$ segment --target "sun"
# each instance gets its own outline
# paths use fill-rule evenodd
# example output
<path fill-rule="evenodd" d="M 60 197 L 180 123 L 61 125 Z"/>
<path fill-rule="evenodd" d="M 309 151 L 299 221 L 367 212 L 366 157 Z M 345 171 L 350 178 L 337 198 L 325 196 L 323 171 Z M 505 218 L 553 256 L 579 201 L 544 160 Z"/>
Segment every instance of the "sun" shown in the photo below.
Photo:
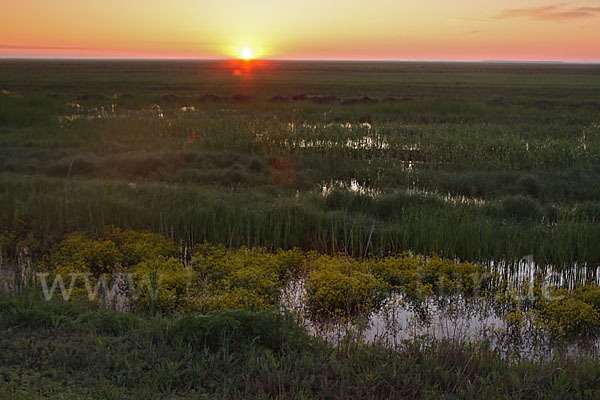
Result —
<path fill-rule="evenodd" d="M 241 52 L 241 58 L 245 60 L 250 60 L 253 58 L 253 54 L 252 50 L 247 47 L 244 47 Z"/>

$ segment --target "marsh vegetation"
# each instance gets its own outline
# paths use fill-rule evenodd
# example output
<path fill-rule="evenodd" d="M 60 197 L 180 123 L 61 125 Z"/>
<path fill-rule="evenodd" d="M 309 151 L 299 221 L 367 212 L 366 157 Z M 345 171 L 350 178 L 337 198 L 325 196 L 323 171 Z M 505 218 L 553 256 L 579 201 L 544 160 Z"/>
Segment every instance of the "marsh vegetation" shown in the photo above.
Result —
<path fill-rule="evenodd" d="M 593 65 L 256 62 L 244 70 L 229 62 L 129 62 L 1 61 L 0 66 L 0 265 L 3 275 L 2 319 L 6 361 L 27 369 L 27 379 L 36 380 L 47 367 L 69 380 L 86 379 L 91 392 L 73 386 L 66 393 L 95 396 L 144 396 L 151 392 L 182 396 L 253 397 L 430 397 L 445 393 L 456 397 L 494 395 L 508 398 L 593 397 L 598 387 L 597 339 L 600 332 L 600 97 L 600 69 Z M 98 383 L 59 353 L 79 354 L 71 343 L 79 340 L 106 359 L 98 364 L 106 384 Z M 58 275 L 68 288 L 73 273 L 76 277 L 68 302 L 43 300 Z M 4 393 L 18 397 L 21 380 L 6 366 Z M 131 363 L 136 340 L 154 349 L 141 351 L 139 363 Z M 119 363 L 132 379 L 123 381 L 109 371 Z M 49 396 L 62 392 L 45 380 Z M 29 344 L 21 348 L 12 343 L 15 336 Z M 228 366 L 245 373 L 233 376 Z M 90 288 L 101 288 L 91 299 Z M 300 362 L 292 359 L 300 347 Z"/>

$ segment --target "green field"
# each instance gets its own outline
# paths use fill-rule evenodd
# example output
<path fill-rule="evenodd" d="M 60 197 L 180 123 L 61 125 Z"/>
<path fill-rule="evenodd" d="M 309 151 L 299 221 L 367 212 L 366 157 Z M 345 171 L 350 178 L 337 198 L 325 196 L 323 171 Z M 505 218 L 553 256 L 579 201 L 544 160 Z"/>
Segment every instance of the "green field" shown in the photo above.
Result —
<path fill-rule="evenodd" d="M 598 394 L 598 355 L 569 359 L 564 345 L 578 342 L 589 351 L 600 336 L 600 291 L 597 287 L 600 247 L 600 64 L 203 61 L 36 61 L 2 60 L 0 64 L 0 270 L 58 273 L 90 271 L 95 278 L 120 271 L 149 271 L 159 265 L 168 276 L 169 301 L 132 303 L 131 314 L 99 310 L 97 304 L 82 306 L 42 301 L 29 288 L 40 283 L 24 279 L 0 299 L 4 366 L 0 373 L 0 396 L 88 396 L 97 398 L 165 396 L 239 398 L 364 398 L 368 396 L 422 398 L 496 396 L 500 398 L 592 398 Z M 501 357 L 502 350 L 479 343 L 410 340 L 389 354 L 384 347 L 350 340 L 336 347 L 310 337 L 267 311 L 279 308 L 281 290 L 299 275 L 307 282 L 308 303 L 316 314 L 331 313 L 336 320 L 372 313 L 390 293 L 401 293 L 417 303 L 430 296 L 480 294 L 470 273 L 489 273 L 480 290 L 497 300 L 505 321 L 546 333 L 553 347 L 550 358 Z M 537 295 L 548 272 L 553 272 L 553 289 L 568 296 L 561 301 L 518 304 L 500 297 L 511 287 L 527 291 L 515 280 L 531 273 Z M 60 356 L 64 353 L 80 358 L 77 342 L 98 356 L 88 370 Z M 185 272 L 190 269 L 200 277 L 190 285 L 196 297 L 183 296 Z M 210 329 L 227 331 L 233 325 L 242 330 L 200 343 Z M 198 324 L 199 333 L 177 335 L 185 323 Z M 257 332 L 262 317 L 274 332 Z M 121 378 L 110 371 L 116 364 L 130 378 Z M 54 379 L 63 376 L 68 388 L 61 392 Z M 248 336 L 270 340 L 251 344 L 243 342 Z M 180 315 L 202 313 L 197 321 Z M 292 359 L 299 347 L 303 348 L 299 362 Z M 82 378 L 88 390 L 74 384 Z"/>
<path fill-rule="evenodd" d="M 600 67 L 594 65 L 359 63 L 260 63 L 251 67 L 225 62 L 5 62 L 0 63 L 2 164 L 0 180 L 3 221 L 18 211 L 33 219 L 35 233 L 45 245 L 61 234 L 74 230 L 96 231 L 109 224 L 165 233 L 191 244 L 204 240 L 228 244 L 288 248 L 296 246 L 330 252 L 343 251 L 356 255 L 411 250 L 476 261 L 515 260 L 533 253 L 536 263 L 570 267 L 577 263 L 598 264 L 600 231 L 599 116 Z M 290 97 L 301 94 L 342 99 L 374 98 L 380 102 L 342 105 L 338 99 L 323 105 L 313 101 L 268 102 L 274 96 Z M 381 194 L 375 197 L 342 189 L 323 197 L 323 184 L 348 187 L 352 182 Z M 253 97 L 245 102 L 230 100 L 236 94 Z M 201 98 L 207 94 L 224 98 L 219 103 Z M 273 181 L 283 174 L 283 183 Z"/>

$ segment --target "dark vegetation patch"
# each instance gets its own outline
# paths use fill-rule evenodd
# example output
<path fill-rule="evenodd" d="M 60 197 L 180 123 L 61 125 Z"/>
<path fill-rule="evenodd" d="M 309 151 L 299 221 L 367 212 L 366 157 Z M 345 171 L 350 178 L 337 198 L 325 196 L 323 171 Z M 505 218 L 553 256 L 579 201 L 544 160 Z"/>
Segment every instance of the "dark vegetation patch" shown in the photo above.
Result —
<path fill-rule="evenodd" d="M 81 101 L 100 100 L 105 100 L 108 98 L 105 96 L 100 94 L 94 93 L 85 93 L 87 94 L 78 95 L 76 99 Z"/>
<path fill-rule="evenodd" d="M 378 103 L 378 100 L 376 99 L 371 98 L 367 96 L 364 96 L 358 100 L 358 103 L 363 104 L 371 104 Z"/>
<path fill-rule="evenodd" d="M 180 98 L 179 96 L 172 93 L 168 93 L 161 96 L 162 100 L 169 102 L 175 102 L 179 100 Z"/>
<path fill-rule="evenodd" d="M 198 100 L 204 102 L 216 102 L 214 103 L 222 102 L 224 99 L 220 96 L 215 95 L 211 94 L 205 94 L 201 96 L 200 96 Z"/>
<path fill-rule="evenodd" d="M 487 102 L 487 106 L 492 107 L 502 107 L 506 108 L 510 106 L 507 102 L 502 99 L 494 99 Z"/>
<path fill-rule="evenodd" d="M 293 101 L 306 101 L 308 100 L 308 96 L 304 94 L 296 94 L 298 95 L 293 95 L 292 98 Z"/>
<path fill-rule="evenodd" d="M 584 109 L 593 110 L 600 110 L 600 103 L 593 101 L 588 101 L 590 102 L 585 102 L 574 104 L 572 104 L 569 108 L 572 110 Z"/>
<path fill-rule="evenodd" d="M 290 102 L 290 99 L 286 97 L 280 96 L 274 96 L 269 99 L 269 102 L 276 103 L 286 103 Z"/>
<path fill-rule="evenodd" d="M 529 104 L 529 107 L 531 107 L 544 110 L 547 109 L 552 109 L 557 106 L 556 105 L 555 103 L 549 100 L 539 100 Z"/>
<path fill-rule="evenodd" d="M 328 96 L 311 96 L 309 99 L 310 102 L 317 104 L 327 104 L 338 103 L 342 100 L 336 96 L 330 95 Z"/>
<path fill-rule="evenodd" d="M 517 181 L 517 185 L 519 192 L 523 193 L 532 197 L 540 197 L 543 193 L 543 184 L 537 178 L 530 175 L 527 175 L 522 177 Z"/>
<path fill-rule="evenodd" d="M 235 102 L 242 103 L 246 103 L 250 102 L 253 98 L 252 96 L 248 95 L 238 94 L 234 94 L 236 95 L 232 96 L 232 100 Z"/>
<path fill-rule="evenodd" d="M 57 120 L 57 114 L 63 113 L 62 107 L 53 100 L 47 97 L 42 97 L 32 96 L 28 97 L 7 95 L 0 93 L 0 127 L 26 127 L 41 124 L 51 124 Z"/>
<path fill-rule="evenodd" d="M 537 220 L 542 214 L 539 204 L 529 197 L 522 196 L 510 196 L 502 200 L 502 210 L 506 216 L 517 221 Z"/>

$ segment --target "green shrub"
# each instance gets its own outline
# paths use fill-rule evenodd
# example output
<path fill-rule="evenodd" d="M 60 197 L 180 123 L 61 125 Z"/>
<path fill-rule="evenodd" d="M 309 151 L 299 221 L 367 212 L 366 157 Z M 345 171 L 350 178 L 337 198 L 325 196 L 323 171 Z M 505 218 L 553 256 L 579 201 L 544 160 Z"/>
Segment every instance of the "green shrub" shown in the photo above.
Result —
<path fill-rule="evenodd" d="M 538 219 L 541 215 L 541 209 L 538 203 L 534 200 L 528 197 L 518 195 L 506 197 L 502 200 L 502 210 L 505 217 L 519 221 L 532 220 Z"/>
<path fill-rule="evenodd" d="M 227 346 L 230 350 L 241 349 L 247 349 L 250 345 L 269 349 L 273 351 L 280 351 L 285 348 L 299 348 L 304 345 L 310 344 L 311 340 L 303 329 L 294 324 L 290 318 L 272 313 L 267 311 L 253 312 L 242 310 L 222 310 L 212 312 L 206 315 L 199 316 L 195 315 L 188 315 L 177 320 L 169 327 L 169 338 L 174 343 L 188 343 L 197 349 L 208 348 L 214 350 Z"/>

